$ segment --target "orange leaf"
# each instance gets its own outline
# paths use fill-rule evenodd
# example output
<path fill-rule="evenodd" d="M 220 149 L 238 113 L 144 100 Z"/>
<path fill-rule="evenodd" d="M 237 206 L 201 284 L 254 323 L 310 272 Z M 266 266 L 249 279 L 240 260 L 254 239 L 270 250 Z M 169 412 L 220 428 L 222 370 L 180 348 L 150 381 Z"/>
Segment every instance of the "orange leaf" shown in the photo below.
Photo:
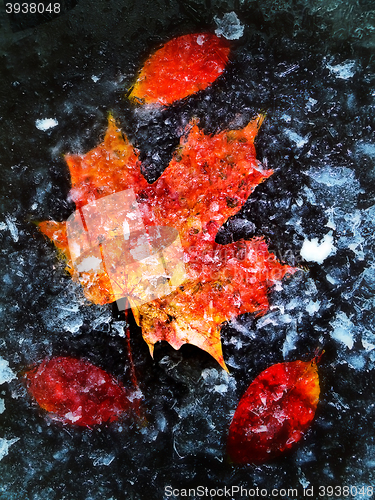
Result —
<path fill-rule="evenodd" d="M 320 394 L 319 379 L 317 368 L 318 358 L 307 362 L 299 361 L 275 364 L 261 373 L 251 384 L 242 398 L 234 415 L 229 431 L 227 450 L 229 456 L 233 462 L 241 464 L 251 463 L 256 464 L 263 463 L 278 456 L 289 449 L 302 438 L 314 418 Z"/>
<path fill-rule="evenodd" d="M 278 263 L 262 238 L 222 245 L 215 243 L 217 232 L 227 219 L 238 212 L 256 186 L 272 174 L 272 170 L 264 170 L 256 158 L 254 140 L 263 119 L 261 114 L 241 130 L 226 130 L 213 136 L 204 134 L 195 121 L 189 125 L 168 167 L 156 182 L 150 186 L 141 174 L 138 154 L 123 136 L 111 116 L 104 142 L 84 156 L 67 158 L 72 178 L 71 197 L 78 207 L 77 225 L 82 224 L 87 205 L 91 211 L 100 210 L 97 200 L 132 188 L 146 231 L 165 227 L 177 230 L 182 249 L 185 275 L 183 283 L 161 298 L 139 301 L 140 295 L 145 288 L 140 264 L 136 273 L 137 281 L 126 282 L 119 270 L 116 276 L 116 286 L 120 292 L 114 290 L 102 255 L 112 247 L 112 268 L 120 268 L 126 254 L 114 240 L 96 250 L 94 260 L 103 261 L 95 270 L 75 268 L 70 256 L 64 223 L 44 222 L 38 226 L 56 245 L 68 261 L 67 268 L 73 279 L 80 282 L 88 299 L 97 304 L 103 304 L 115 301 L 122 289 L 124 296 L 128 296 L 135 317 L 152 354 L 156 341 L 167 340 L 176 350 L 185 343 L 190 343 L 208 352 L 226 369 L 222 353 L 220 334 L 221 323 L 245 312 L 264 314 L 268 309 L 268 290 L 287 273 L 293 273 L 295 269 Z M 106 224 L 96 223 L 95 213 L 90 228 L 86 225 L 81 231 L 86 239 L 98 245 L 103 241 Z M 118 214 L 120 207 L 108 204 L 112 219 L 109 224 L 117 229 L 122 225 Z"/>
<path fill-rule="evenodd" d="M 199 33 L 186 35 L 175 38 L 165 44 L 147 60 L 137 80 L 129 97 L 139 103 L 168 105 L 206 88 L 222 74 L 228 61 L 229 46 L 227 41 L 209 33 Z"/>
<path fill-rule="evenodd" d="M 107 422 L 115 421 L 131 409 L 132 405 L 131 398 L 127 399 L 127 394 L 123 386 L 108 373 L 86 361 L 68 357 L 58 357 L 45 360 L 38 366 L 26 373 L 29 392 L 43 409 L 52 414 L 54 418 L 66 423 L 89 427 Z"/>

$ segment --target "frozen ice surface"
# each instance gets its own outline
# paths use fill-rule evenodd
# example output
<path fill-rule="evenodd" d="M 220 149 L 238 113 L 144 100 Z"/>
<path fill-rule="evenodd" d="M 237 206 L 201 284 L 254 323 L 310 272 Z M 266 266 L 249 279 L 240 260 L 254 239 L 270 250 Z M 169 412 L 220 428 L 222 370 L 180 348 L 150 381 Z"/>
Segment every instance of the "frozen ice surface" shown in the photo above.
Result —
<path fill-rule="evenodd" d="M 216 15 L 214 19 L 217 26 L 215 32 L 218 36 L 222 36 L 230 40 L 234 40 L 238 39 L 242 37 L 244 32 L 244 27 L 241 23 L 234 11 L 227 13 L 220 19 Z"/>
<path fill-rule="evenodd" d="M 328 233 L 323 238 L 320 242 L 317 237 L 310 241 L 306 239 L 303 243 L 301 250 L 301 255 L 306 261 L 315 262 L 322 264 L 327 257 L 333 253 L 335 253 L 336 249 L 333 243 L 333 238 L 332 234 Z"/>
<path fill-rule="evenodd" d="M 15 373 L 10 369 L 8 360 L 3 359 L 0 355 L 0 384 L 3 384 L 7 382 L 10 382 L 17 377 Z"/>
<path fill-rule="evenodd" d="M 0 438 L 0 460 L 2 460 L 9 452 L 9 448 L 20 439 L 18 438 L 14 438 L 9 440 L 5 438 Z"/>
<path fill-rule="evenodd" d="M 46 131 L 57 126 L 58 125 L 58 121 L 56 119 L 52 118 L 46 118 L 42 119 L 37 119 L 35 123 L 36 127 L 37 128 L 42 131 Z"/>

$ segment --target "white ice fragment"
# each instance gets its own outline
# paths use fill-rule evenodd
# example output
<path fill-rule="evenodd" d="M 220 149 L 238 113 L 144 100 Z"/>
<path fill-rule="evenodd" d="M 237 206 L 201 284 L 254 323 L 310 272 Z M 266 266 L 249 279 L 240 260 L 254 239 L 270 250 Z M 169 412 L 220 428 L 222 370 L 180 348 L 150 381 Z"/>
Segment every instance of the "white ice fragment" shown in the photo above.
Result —
<path fill-rule="evenodd" d="M 93 256 L 89 257 L 87 257 L 81 261 L 83 262 L 76 266 L 76 269 L 80 272 L 86 272 L 95 271 L 100 269 L 101 261 L 101 259 L 97 257 Z"/>
<path fill-rule="evenodd" d="M 298 339 L 298 336 L 296 328 L 296 322 L 294 322 L 294 324 L 288 330 L 288 332 L 285 339 L 282 350 L 284 359 L 285 359 L 290 352 L 296 349 L 296 343 Z"/>
<path fill-rule="evenodd" d="M 111 464 L 115 458 L 115 455 L 113 454 L 108 454 L 110 455 L 105 455 L 98 457 L 93 461 L 93 465 L 95 466 L 102 465 L 107 466 Z"/>
<path fill-rule="evenodd" d="M 327 233 L 324 237 L 320 244 L 317 238 L 313 238 L 311 241 L 307 239 L 304 240 L 300 253 L 301 256 L 307 261 L 312 262 L 316 262 L 322 264 L 325 259 L 332 253 L 336 253 L 336 249 L 333 243 L 333 237 L 331 233 Z"/>
<path fill-rule="evenodd" d="M 0 399 L 0 414 L 4 413 L 5 409 L 5 403 L 4 399 Z"/>
<path fill-rule="evenodd" d="M 243 34 L 244 30 L 244 26 L 242 25 L 235 12 L 231 10 L 231 12 L 225 14 L 221 19 L 216 16 L 214 18 L 217 28 L 215 31 L 216 35 L 225 37 L 226 39 L 231 40 L 239 39 Z"/>
<path fill-rule="evenodd" d="M 200 35 L 197 37 L 197 41 L 198 45 L 201 45 L 199 46 L 203 45 L 204 41 L 204 36 Z"/>
<path fill-rule="evenodd" d="M 290 115 L 286 114 L 283 114 L 281 117 L 281 119 L 288 123 L 291 122 L 292 119 Z"/>
<path fill-rule="evenodd" d="M 16 242 L 19 240 L 19 235 L 18 230 L 13 218 L 9 216 L 5 216 L 6 222 L 11 235 L 13 240 Z"/>
<path fill-rule="evenodd" d="M 308 315 L 312 315 L 320 309 L 320 301 L 315 301 L 317 302 L 311 301 L 310 301 L 306 307 L 306 311 L 310 314 Z"/>
<path fill-rule="evenodd" d="M 365 357 L 359 354 L 355 355 L 351 355 L 349 358 L 348 356 L 348 364 L 353 368 L 358 371 L 363 370 L 366 364 L 366 360 Z"/>
<path fill-rule="evenodd" d="M 338 282 L 335 278 L 330 275 L 326 275 L 326 277 L 327 281 L 334 285 L 338 283 Z"/>
<path fill-rule="evenodd" d="M 341 64 L 333 65 L 327 64 L 327 67 L 336 78 L 344 79 L 348 79 L 354 76 L 355 72 L 356 72 L 355 67 L 355 61 L 350 61 L 348 60 Z"/>
<path fill-rule="evenodd" d="M 16 378 L 17 378 L 15 373 L 9 368 L 9 362 L 4 359 L 0 356 L 0 385 L 4 383 L 9 382 Z"/>
<path fill-rule="evenodd" d="M 298 148 L 302 148 L 305 144 L 307 144 L 309 139 L 308 138 L 307 136 L 304 137 L 294 131 L 289 129 L 285 129 L 285 132 L 286 134 L 292 142 L 294 142 Z"/>
<path fill-rule="evenodd" d="M 125 219 L 123 222 L 123 232 L 124 238 L 125 240 L 129 240 L 130 235 L 130 231 L 129 224 Z"/>
<path fill-rule="evenodd" d="M 209 209 L 211 212 L 215 212 L 219 211 L 219 204 L 215 201 L 213 202 L 211 202 Z"/>
<path fill-rule="evenodd" d="M 37 119 L 35 123 L 36 127 L 37 128 L 42 131 L 46 131 L 57 126 L 58 125 L 58 121 L 56 119 L 52 118 L 46 118 L 42 119 Z"/>
<path fill-rule="evenodd" d="M 8 227 L 6 223 L 2 222 L 0 222 L 0 230 L 4 230 Z"/>
<path fill-rule="evenodd" d="M 222 394 L 227 392 L 228 388 L 229 387 L 225 384 L 216 384 L 218 385 L 214 385 L 214 391 L 219 393 Z"/>
<path fill-rule="evenodd" d="M 315 99 L 310 97 L 308 100 L 307 104 L 306 105 L 307 109 L 310 110 L 316 105 L 318 101 Z"/>
<path fill-rule="evenodd" d="M 92 75 L 91 78 L 95 84 L 97 81 L 99 81 L 99 77 L 98 77 L 94 75 Z"/>
<path fill-rule="evenodd" d="M 112 331 L 116 331 L 117 335 L 124 338 L 125 336 L 125 329 L 127 325 L 128 324 L 124 321 L 119 321 L 117 322 L 113 322 L 112 326 L 111 324 Z"/>
<path fill-rule="evenodd" d="M 9 449 L 13 444 L 19 440 L 19 438 L 16 438 L 8 440 L 5 438 L 0 438 L 0 460 L 6 456 L 7 454 L 8 456 Z"/>
<path fill-rule="evenodd" d="M 332 324 L 334 328 L 331 336 L 336 340 L 344 345 L 350 349 L 352 349 L 354 342 L 354 331 L 353 333 L 354 326 L 348 317 L 343 312 L 339 312 L 335 320 Z"/>

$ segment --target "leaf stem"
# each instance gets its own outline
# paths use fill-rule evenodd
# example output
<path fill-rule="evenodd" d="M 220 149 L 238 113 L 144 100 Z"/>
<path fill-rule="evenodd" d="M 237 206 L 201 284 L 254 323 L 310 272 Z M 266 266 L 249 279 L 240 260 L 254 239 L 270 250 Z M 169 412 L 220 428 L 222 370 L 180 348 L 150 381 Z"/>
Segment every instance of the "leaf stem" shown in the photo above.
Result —
<path fill-rule="evenodd" d="M 133 385 L 136 390 L 140 390 L 139 389 L 138 381 L 136 375 L 134 362 L 132 354 L 130 336 L 130 327 L 128 319 L 129 304 L 127 300 L 126 299 L 124 314 L 126 326 L 126 337 L 127 351 L 128 361 L 129 359 L 130 375 L 131 381 Z"/>

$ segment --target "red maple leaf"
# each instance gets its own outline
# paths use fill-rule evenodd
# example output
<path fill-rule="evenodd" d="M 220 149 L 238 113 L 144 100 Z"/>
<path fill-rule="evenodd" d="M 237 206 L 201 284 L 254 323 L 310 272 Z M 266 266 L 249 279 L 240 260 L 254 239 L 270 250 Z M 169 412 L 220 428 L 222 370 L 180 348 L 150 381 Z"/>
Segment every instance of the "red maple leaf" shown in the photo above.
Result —
<path fill-rule="evenodd" d="M 272 174 L 272 170 L 264 170 L 256 158 L 254 140 L 264 117 L 260 115 L 241 130 L 226 130 L 215 135 L 206 135 L 194 121 L 188 127 L 169 165 L 159 179 L 150 186 L 142 175 L 138 154 L 110 116 L 108 129 L 103 142 L 85 155 L 67 156 L 72 183 L 70 195 L 78 209 L 103 197 L 129 189 L 133 190 L 146 227 L 167 226 L 177 229 L 184 253 L 185 281 L 168 295 L 142 304 L 130 296 L 133 313 L 152 354 L 155 342 L 166 340 L 177 350 L 185 343 L 193 344 L 208 352 L 226 369 L 222 353 L 220 329 L 223 322 L 245 312 L 264 314 L 269 308 L 268 292 L 270 287 L 287 273 L 293 273 L 295 269 L 279 263 L 269 250 L 263 238 L 236 241 L 228 245 L 221 245 L 215 242 L 216 233 L 229 217 L 237 213 L 257 185 Z M 74 266 L 69 251 L 65 222 L 46 221 L 39 224 L 40 230 L 51 239 L 67 261 L 67 269 L 74 280 L 80 282 L 88 299 L 97 304 L 111 303 L 118 298 L 114 292 L 105 265 L 94 271 L 79 272 Z"/>

